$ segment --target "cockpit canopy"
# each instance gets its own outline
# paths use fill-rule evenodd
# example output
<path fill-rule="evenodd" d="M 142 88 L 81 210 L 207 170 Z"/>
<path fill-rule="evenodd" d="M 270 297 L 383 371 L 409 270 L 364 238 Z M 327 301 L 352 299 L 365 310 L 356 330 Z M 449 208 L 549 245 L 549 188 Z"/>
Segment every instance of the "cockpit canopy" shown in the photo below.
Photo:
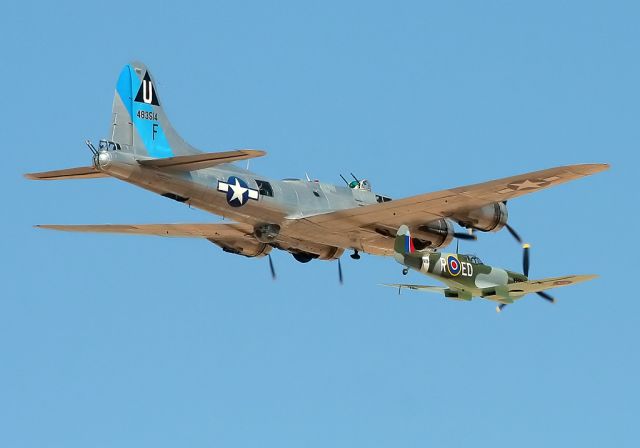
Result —
<path fill-rule="evenodd" d="M 475 264 L 484 264 L 481 259 L 477 256 L 473 254 L 467 254 L 466 256 L 469 262 Z"/>

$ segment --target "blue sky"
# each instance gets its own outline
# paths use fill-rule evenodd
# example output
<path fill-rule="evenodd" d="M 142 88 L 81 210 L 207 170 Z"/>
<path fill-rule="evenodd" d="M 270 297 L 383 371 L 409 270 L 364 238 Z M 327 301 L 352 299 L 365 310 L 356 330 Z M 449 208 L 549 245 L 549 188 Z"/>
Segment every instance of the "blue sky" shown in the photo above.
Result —
<path fill-rule="evenodd" d="M 637 275 L 635 225 L 639 217 L 637 175 L 640 34 L 637 2 L 542 1 L 538 2 L 231 2 L 101 2 L 13 3 L 0 15 L 3 167 L 0 179 L 4 193 L 2 293 L 0 297 L 0 447 L 334 446 L 636 446 L 639 390 Z M 339 173 L 366 176 L 380 193 L 400 197 L 568 163 L 610 162 L 611 171 L 510 202 L 510 221 L 533 246 L 531 275 L 540 277 L 570 273 L 598 273 L 598 281 L 558 291 L 556 306 L 531 296 L 497 316 L 488 302 L 456 303 L 436 296 L 396 292 L 376 285 L 404 280 L 394 260 L 365 256 L 360 261 L 342 260 L 347 284 L 338 286 L 336 262 L 297 263 L 286 253 L 273 254 L 279 281 L 270 280 L 267 261 L 231 256 L 205 241 L 118 236 L 63 234 L 32 229 L 38 223 L 208 222 L 217 218 L 113 180 L 37 183 L 24 180 L 21 173 L 89 164 L 90 156 L 82 141 L 106 136 L 115 81 L 122 65 L 140 58 L 151 67 L 172 123 L 188 141 L 207 151 L 260 147 L 269 156 L 252 162 L 252 169 L 277 178 L 310 176 L 340 184 Z M 520 249 L 504 230 L 461 245 L 493 264 L 519 270 Z M 407 280 L 428 282 L 413 272 Z"/>

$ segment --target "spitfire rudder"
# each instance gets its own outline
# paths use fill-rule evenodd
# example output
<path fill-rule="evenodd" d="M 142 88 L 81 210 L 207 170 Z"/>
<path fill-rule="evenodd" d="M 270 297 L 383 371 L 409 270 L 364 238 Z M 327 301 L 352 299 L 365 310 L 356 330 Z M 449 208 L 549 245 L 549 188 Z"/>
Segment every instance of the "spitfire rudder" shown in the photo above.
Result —
<path fill-rule="evenodd" d="M 402 255 L 409 254 L 415 252 L 414 244 L 410 234 L 409 228 L 405 225 L 403 225 L 398 229 L 394 245 L 394 251 L 398 254 Z"/>
<path fill-rule="evenodd" d="M 201 152 L 184 141 L 173 128 L 165 114 L 159 99 L 155 81 L 147 67 L 139 62 L 133 62 L 124 66 L 120 73 L 117 84 L 113 102 L 111 128 L 109 133 L 111 140 L 121 145 L 124 151 L 129 151 L 141 156 L 149 156 L 155 158 L 162 158 L 183 155 L 197 154 Z"/>

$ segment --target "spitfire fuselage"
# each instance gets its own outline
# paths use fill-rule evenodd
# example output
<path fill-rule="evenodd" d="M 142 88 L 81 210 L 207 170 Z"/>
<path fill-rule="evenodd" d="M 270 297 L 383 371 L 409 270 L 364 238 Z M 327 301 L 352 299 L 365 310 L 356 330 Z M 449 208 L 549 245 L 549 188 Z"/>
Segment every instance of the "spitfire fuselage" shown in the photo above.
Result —
<path fill-rule="evenodd" d="M 483 264 L 477 257 L 469 255 L 435 252 L 416 252 L 409 254 L 396 253 L 395 257 L 398 262 L 408 267 L 445 283 L 453 292 L 448 294 L 445 290 L 445 296 L 469 301 L 473 296 L 509 296 L 507 289 L 502 287 L 512 283 L 527 281 L 527 277 L 522 274 Z"/>

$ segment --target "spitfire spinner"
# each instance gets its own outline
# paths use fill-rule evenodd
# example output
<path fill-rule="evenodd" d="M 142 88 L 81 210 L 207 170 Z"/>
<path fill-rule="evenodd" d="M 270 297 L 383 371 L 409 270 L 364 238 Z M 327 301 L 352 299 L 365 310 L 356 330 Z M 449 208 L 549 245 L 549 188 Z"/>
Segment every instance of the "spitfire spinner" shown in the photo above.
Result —
<path fill-rule="evenodd" d="M 414 245 L 421 249 L 437 249 L 447 246 L 454 237 L 469 238 L 468 232 L 455 232 L 454 224 L 484 232 L 495 232 L 508 226 L 507 200 L 599 172 L 608 168 L 607 164 L 590 164 L 563 166 L 481 183 L 394 200 L 373 192 L 368 181 L 360 178 L 346 186 L 296 179 L 274 180 L 235 166 L 232 162 L 264 156 L 264 151 L 245 149 L 217 152 L 201 152 L 182 139 L 171 125 L 164 111 L 152 75 L 144 64 L 135 61 L 123 67 L 116 85 L 108 139 L 101 140 L 98 148 L 87 142 L 93 154 L 92 166 L 28 174 L 26 178 L 43 180 L 100 178 L 111 177 L 220 216 L 232 221 L 223 223 L 102 225 L 43 225 L 38 227 L 67 231 L 113 233 L 202 238 L 220 246 L 224 251 L 251 257 L 264 257 L 274 248 L 289 252 L 301 263 L 314 259 L 339 260 L 345 250 L 353 250 L 352 258 L 359 258 L 358 251 L 379 255 L 392 255 L 395 234 L 401 223 L 411 227 Z"/>
<path fill-rule="evenodd" d="M 407 273 L 409 268 L 445 283 L 447 287 L 405 284 L 391 284 L 383 285 L 401 289 L 404 288 L 421 291 L 439 293 L 450 299 L 469 301 L 474 297 L 485 298 L 499 303 L 495 311 L 499 312 L 506 306 L 528 294 L 534 293 L 552 303 L 556 300 L 546 292 L 546 290 L 574 284 L 593 279 L 597 275 L 572 275 L 534 280 L 528 279 L 529 267 L 529 255 L 530 247 L 527 243 L 523 245 L 523 273 L 518 273 L 484 264 L 478 257 L 471 255 L 445 253 L 430 251 L 416 251 L 408 226 L 402 225 L 397 234 L 394 247 L 394 258 L 405 267 L 403 274 Z"/>

